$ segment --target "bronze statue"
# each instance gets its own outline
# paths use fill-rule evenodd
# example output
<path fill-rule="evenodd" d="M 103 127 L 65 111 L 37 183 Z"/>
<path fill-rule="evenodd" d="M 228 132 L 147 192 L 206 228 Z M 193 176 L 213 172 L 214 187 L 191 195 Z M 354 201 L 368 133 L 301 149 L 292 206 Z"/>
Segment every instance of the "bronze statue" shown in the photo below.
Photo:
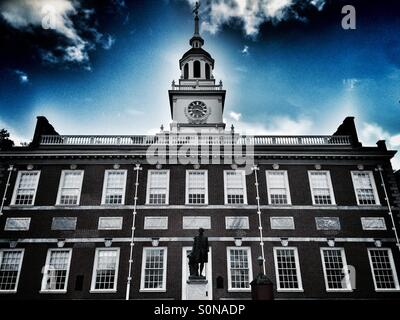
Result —
<path fill-rule="evenodd" d="M 205 229 L 201 228 L 199 230 L 199 235 L 195 237 L 192 249 L 190 254 L 188 255 L 189 261 L 190 277 L 191 279 L 195 278 L 206 279 L 202 274 L 204 267 L 204 263 L 208 263 L 208 253 L 209 249 L 208 244 L 208 238 L 203 235 Z M 200 266 L 200 272 L 198 271 Z"/>

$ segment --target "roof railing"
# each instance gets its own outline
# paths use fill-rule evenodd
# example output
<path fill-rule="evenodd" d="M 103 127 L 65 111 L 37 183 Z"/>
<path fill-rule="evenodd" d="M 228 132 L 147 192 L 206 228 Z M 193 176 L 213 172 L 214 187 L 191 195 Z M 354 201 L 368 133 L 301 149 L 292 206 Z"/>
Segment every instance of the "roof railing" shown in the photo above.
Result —
<path fill-rule="evenodd" d="M 53 146 L 126 146 L 136 146 L 163 145 L 224 145 L 228 144 L 243 145 L 272 146 L 351 146 L 351 136 L 259 136 L 223 134 L 170 134 L 148 135 L 126 135 L 118 136 L 96 135 L 42 135 L 40 145 Z"/>

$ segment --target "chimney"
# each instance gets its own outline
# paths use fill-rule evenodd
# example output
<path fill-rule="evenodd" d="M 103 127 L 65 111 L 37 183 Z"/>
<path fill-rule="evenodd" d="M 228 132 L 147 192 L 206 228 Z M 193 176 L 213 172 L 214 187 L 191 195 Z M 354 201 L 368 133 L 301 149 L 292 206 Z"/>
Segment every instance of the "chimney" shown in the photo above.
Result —
<path fill-rule="evenodd" d="M 359 142 L 358 137 L 357 130 L 354 121 L 354 117 L 346 117 L 343 122 L 338 128 L 336 132 L 333 134 L 334 136 L 341 135 L 346 135 L 350 136 L 351 140 L 351 146 L 355 148 L 362 147 L 362 144 Z"/>
<path fill-rule="evenodd" d="M 34 148 L 39 146 L 40 144 L 42 134 L 43 135 L 59 135 L 55 130 L 54 128 L 49 122 L 46 117 L 42 116 L 38 116 L 34 134 L 30 147 Z"/>

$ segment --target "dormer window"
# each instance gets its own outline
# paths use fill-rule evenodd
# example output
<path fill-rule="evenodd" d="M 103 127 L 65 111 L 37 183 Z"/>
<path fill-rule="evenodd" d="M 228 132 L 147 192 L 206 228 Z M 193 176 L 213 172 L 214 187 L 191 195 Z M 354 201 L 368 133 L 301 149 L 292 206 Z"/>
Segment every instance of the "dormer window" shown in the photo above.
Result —
<path fill-rule="evenodd" d="M 194 78 L 200 78 L 201 76 L 200 65 L 200 61 L 196 60 L 193 65 L 194 69 Z"/>

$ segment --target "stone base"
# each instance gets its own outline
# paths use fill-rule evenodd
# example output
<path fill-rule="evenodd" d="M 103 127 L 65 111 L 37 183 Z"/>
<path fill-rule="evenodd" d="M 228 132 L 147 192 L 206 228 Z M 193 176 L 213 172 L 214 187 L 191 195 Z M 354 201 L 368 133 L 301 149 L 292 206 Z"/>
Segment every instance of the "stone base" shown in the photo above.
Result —
<path fill-rule="evenodd" d="M 190 277 L 187 281 L 187 286 L 186 299 L 189 300 L 207 300 L 208 298 L 208 282 L 205 278 L 201 277 Z"/>

